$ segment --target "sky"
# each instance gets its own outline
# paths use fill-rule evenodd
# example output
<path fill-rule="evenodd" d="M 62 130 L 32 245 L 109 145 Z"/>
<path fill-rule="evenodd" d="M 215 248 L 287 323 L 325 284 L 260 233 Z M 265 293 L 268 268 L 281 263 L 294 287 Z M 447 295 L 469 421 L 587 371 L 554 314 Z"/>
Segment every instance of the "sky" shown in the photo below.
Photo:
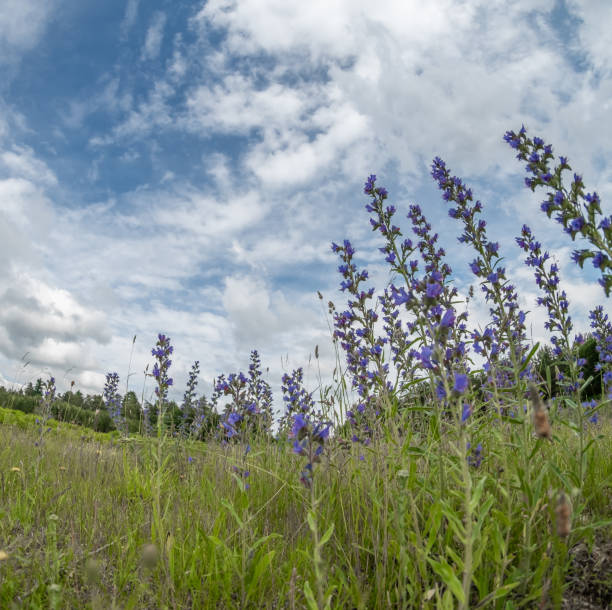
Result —
<path fill-rule="evenodd" d="M 73 382 L 84 393 L 101 392 L 107 372 L 117 371 L 123 388 L 150 395 L 152 383 L 143 376 L 159 331 L 167 334 L 174 345 L 172 397 L 180 401 L 192 362 L 200 361 L 200 390 L 209 393 L 214 376 L 248 369 L 250 350 L 258 349 L 280 409 L 278 390 L 282 374 L 302 365 L 309 391 L 328 379 L 335 362 L 326 304 L 331 298 L 341 310 L 345 302 L 330 242 L 349 238 L 357 250 L 357 263 L 368 268 L 377 288 L 383 288 L 387 277 L 379 237 L 370 230 L 362 184 L 371 172 L 387 188 L 405 233 L 409 235 L 408 205 L 418 203 L 440 236 L 462 295 L 472 282 L 467 264 L 474 254 L 456 240 L 461 227 L 450 217 L 429 172 L 436 154 L 471 186 L 483 205 L 490 239 L 499 241 L 509 277 L 518 285 L 532 340 L 547 342 L 544 312 L 535 309 L 536 287 L 514 241 L 525 222 L 560 262 L 576 330 L 588 330 L 588 311 L 598 303 L 610 308 L 592 270 L 582 273 L 568 259 L 575 244 L 538 209 L 543 193 L 534 195 L 523 186 L 524 170 L 502 138 L 505 131 L 524 126 L 553 145 L 601 198 L 604 211 L 610 214 L 612 197 L 612 49 L 609 44 L 612 4 L 607 0 L 309 0 L 105 0 L 4 0 L 0 6 L 0 383 L 17 385 L 53 374 L 61 391 Z M 486 324 L 486 308 L 477 302 L 471 306 L 471 324 Z"/>

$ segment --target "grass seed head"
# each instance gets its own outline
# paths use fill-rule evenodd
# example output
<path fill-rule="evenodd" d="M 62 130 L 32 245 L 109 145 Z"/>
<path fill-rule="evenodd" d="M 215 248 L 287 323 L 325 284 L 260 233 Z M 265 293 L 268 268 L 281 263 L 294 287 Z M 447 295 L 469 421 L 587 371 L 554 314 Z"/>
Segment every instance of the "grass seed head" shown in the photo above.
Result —
<path fill-rule="evenodd" d="M 562 492 L 560 492 L 557 504 L 555 509 L 557 530 L 558 535 L 563 538 L 569 536 L 571 529 L 571 507 L 566 495 Z"/>
<path fill-rule="evenodd" d="M 548 417 L 547 409 L 543 403 L 535 385 L 531 384 L 529 389 L 533 410 L 534 427 L 536 433 L 539 438 L 551 439 L 552 435 L 552 431 Z"/>

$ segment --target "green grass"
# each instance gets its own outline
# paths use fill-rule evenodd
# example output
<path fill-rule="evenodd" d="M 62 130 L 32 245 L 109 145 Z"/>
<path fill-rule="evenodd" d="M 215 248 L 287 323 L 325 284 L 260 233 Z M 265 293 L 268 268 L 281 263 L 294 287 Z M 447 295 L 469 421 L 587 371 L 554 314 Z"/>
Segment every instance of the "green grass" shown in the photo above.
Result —
<path fill-rule="evenodd" d="M 586 439 L 596 438 L 589 450 L 584 484 L 576 480 L 578 437 L 570 428 L 554 424 L 554 441 L 537 440 L 524 426 L 507 423 L 494 426 L 485 417 L 469 429 L 471 441 L 484 444 L 484 458 L 480 468 L 468 468 L 463 457 L 464 432 L 451 425 L 439 436 L 428 426 L 420 433 L 386 433 L 368 448 L 332 442 L 315 468 L 313 493 L 298 482 L 303 460 L 292 454 L 288 443 L 254 443 L 246 458 L 242 446 L 165 441 L 161 469 L 156 461 L 157 439 L 132 438 L 125 440 L 66 424 L 50 423 L 43 435 L 33 416 L 0 408 L 0 549 L 7 557 L 0 561 L 0 608 L 317 608 L 455 608 L 462 604 L 483 608 L 559 607 L 570 567 L 570 549 L 583 539 L 589 545 L 611 536 L 612 426 L 608 423 L 588 430 Z M 559 490 L 567 492 L 573 508 L 572 532 L 567 539 L 556 535 L 555 510 Z M 159 491 L 164 540 L 159 540 L 154 526 L 156 495 Z M 238 476 L 232 467 L 250 470 L 248 480 Z M 462 599 L 466 577 L 469 600 Z"/>

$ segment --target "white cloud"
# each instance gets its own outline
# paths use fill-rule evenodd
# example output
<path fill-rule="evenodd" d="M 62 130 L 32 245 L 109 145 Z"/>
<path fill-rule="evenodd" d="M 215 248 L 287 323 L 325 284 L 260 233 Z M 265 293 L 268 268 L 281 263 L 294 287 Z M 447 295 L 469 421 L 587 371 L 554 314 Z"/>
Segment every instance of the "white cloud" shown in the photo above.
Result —
<path fill-rule="evenodd" d="M 32 48 L 37 45 L 45 29 L 49 18 L 55 7 L 55 0 L 3 0 L 0 10 L 0 63 L 10 62 L 19 56 L 19 54 Z"/>
<path fill-rule="evenodd" d="M 606 0 L 567 0 L 568 6 L 580 21 L 580 26 L 575 33 L 577 41 L 570 40 L 573 49 L 586 54 L 595 71 L 602 76 L 609 76 L 612 69 L 612 50 L 608 41 L 609 25 L 612 20 L 612 5 Z"/>
<path fill-rule="evenodd" d="M 96 367 L 96 360 L 91 351 L 92 343 L 106 343 L 110 338 L 105 317 L 101 312 L 82 306 L 68 291 L 52 287 L 42 281 L 24 273 L 4 276 L 1 284 L 3 308 L 0 314 L 0 349 L 5 355 L 15 359 L 27 351 L 29 360 L 35 364 L 62 367 L 70 366 L 83 369 Z"/>
<path fill-rule="evenodd" d="M 31 148 L 27 147 L 16 147 L 12 150 L 5 151 L 0 153 L 0 168 L 4 165 L 4 170 L 14 178 L 18 177 L 33 181 L 43 185 L 52 186 L 57 184 L 57 178 L 45 163 L 35 157 Z"/>
<path fill-rule="evenodd" d="M 138 11 L 139 5 L 140 0 L 128 0 L 126 6 L 124 17 L 121 23 L 120 28 L 121 37 L 124 38 L 129 34 L 129 32 L 135 23 L 138 15 Z"/>
<path fill-rule="evenodd" d="M 150 27 L 148 28 L 141 56 L 143 60 L 152 60 L 157 58 L 160 52 L 164 34 L 164 29 L 167 18 L 165 14 L 161 12 L 157 12 L 153 18 Z"/>

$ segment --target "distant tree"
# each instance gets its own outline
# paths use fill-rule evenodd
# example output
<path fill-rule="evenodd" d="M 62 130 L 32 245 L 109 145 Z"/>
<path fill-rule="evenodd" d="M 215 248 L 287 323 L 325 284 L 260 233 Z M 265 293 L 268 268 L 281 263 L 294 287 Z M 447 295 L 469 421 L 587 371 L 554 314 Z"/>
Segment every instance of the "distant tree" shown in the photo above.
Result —
<path fill-rule="evenodd" d="M 80 390 L 75 391 L 77 392 L 67 391 L 63 394 L 62 399 L 64 401 L 75 406 L 82 408 L 84 403 L 84 399 L 83 395 Z"/>
<path fill-rule="evenodd" d="M 542 346 L 534 359 L 536 373 L 543 386 L 545 397 L 549 399 L 560 395 L 564 392 L 558 382 L 559 376 L 569 378 L 569 363 L 562 359 L 562 357 L 555 356 L 551 346 Z M 573 348 L 577 358 L 585 360 L 581 368 L 583 382 L 587 381 L 590 377 L 594 378 L 583 391 L 582 399 L 598 398 L 601 394 L 601 373 L 595 369 L 599 361 L 595 338 L 589 335 L 582 344 L 574 344 Z"/>
<path fill-rule="evenodd" d="M 194 404 L 191 411 L 185 412 L 184 425 L 192 439 L 204 441 L 210 438 L 218 430 L 220 422 L 220 416 L 214 409 L 212 404 L 208 401 L 205 395 L 202 395 Z"/>
<path fill-rule="evenodd" d="M 602 376 L 601 371 L 597 371 L 596 367 L 599 361 L 599 355 L 596 348 L 597 343 L 594 337 L 589 335 L 582 345 L 578 349 L 579 358 L 585 359 L 586 363 L 582 369 L 584 373 L 583 377 L 585 381 L 591 377 L 593 378 L 589 385 L 585 388 L 583 396 L 585 400 L 593 398 L 600 398 L 602 391 Z"/>
<path fill-rule="evenodd" d="M 103 397 L 97 393 L 93 395 L 87 395 L 83 402 L 83 408 L 92 411 L 102 410 L 106 410 Z"/>
<path fill-rule="evenodd" d="M 42 378 L 38 378 L 34 386 L 30 380 L 23 392 L 24 395 L 29 396 L 42 396 Z"/>
<path fill-rule="evenodd" d="M 129 420 L 139 420 L 141 416 L 141 407 L 135 392 L 131 391 L 128 391 L 123 399 L 123 409 L 125 418 Z"/>

